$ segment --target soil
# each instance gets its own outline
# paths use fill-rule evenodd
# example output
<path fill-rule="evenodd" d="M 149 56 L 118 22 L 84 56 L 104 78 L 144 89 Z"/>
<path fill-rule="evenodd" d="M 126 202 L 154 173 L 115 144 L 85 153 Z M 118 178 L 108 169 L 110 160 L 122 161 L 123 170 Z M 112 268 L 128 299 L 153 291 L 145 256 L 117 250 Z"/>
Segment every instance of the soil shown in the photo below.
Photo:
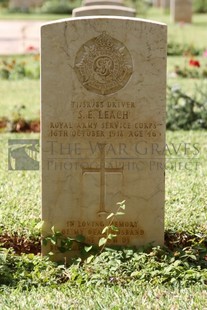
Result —
<path fill-rule="evenodd" d="M 41 252 L 41 245 L 40 238 L 33 238 L 29 239 L 24 237 L 25 236 L 19 236 L 15 234 L 15 235 L 4 234 L 0 236 L 0 243 L 1 247 L 7 248 L 13 248 L 14 252 L 17 254 L 26 253 L 24 254 L 34 253 L 32 254 L 37 254 Z"/>
<path fill-rule="evenodd" d="M 29 239 L 24 236 L 19 236 L 16 234 L 12 235 L 6 234 L 4 234 L 0 236 L 0 245 L 5 248 L 13 248 L 14 252 L 19 255 L 23 253 L 28 254 L 30 253 L 37 254 L 41 252 L 41 238 L 39 237 L 34 238 L 34 237 Z M 165 245 L 170 251 L 174 251 L 179 248 L 183 248 L 190 247 L 190 246 L 195 247 L 196 243 L 201 245 L 202 247 L 204 251 L 204 248 L 207 254 L 207 239 L 205 238 L 200 237 L 196 235 L 191 235 L 185 232 L 172 232 L 168 231 L 166 232 L 165 233 Z M 206 259 L 207 261 L 207 257 L 206 255 Z"/>

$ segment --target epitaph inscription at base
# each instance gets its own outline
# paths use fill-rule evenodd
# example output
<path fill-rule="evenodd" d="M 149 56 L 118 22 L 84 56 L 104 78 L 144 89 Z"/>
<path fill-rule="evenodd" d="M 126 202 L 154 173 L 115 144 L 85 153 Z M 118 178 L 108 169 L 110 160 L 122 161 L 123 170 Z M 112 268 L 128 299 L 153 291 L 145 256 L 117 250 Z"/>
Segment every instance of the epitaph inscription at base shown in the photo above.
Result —
<path fill-rule="evenodd" d="M 42 106 L 41 110 L 42 124 L 41 146 L 42 150 L 42 202 L 43 238 L 52 234 L 52 229 L 61 231 L 62 235 L 72 237 L 83 236 L 87 244 L 97 244 L 102 235 L 102 230 L 109 223 L 106 219 L 109 214 L 117 211 L 117 203 L 126 199 L 126 210 L 124 215 L 116 218 L 114 224 L 119 230 L 115 239 L 110 242 L 110 246 L 140 246 L 148 243 L 163 244 L 164 236 L 164 183 L 165 115 L 166 65 L 166 25 L 132 18 L 91 17 L 91 18 L 70 19 L 52 23 L 42 27 L 41 61 L 42 65 Z M 54 260 L 58 260 L 78 254 L 78 244 L 69 252 L 61 253 L 56 246 L 50 244 L 42 247 L 42 253 L 55 252 Z"/>

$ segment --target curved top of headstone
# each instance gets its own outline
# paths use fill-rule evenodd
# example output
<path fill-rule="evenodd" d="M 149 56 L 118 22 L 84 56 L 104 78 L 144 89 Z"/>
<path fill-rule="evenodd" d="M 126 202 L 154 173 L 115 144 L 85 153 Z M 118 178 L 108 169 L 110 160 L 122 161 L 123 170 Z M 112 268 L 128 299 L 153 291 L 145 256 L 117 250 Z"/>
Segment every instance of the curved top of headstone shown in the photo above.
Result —
<path fill-rule="evenodd" d="M 91 16 L 109 15 L 112 16 L 119 16 L 134 17 L 136 16 L 136 12 L 134 9 L 122 6 L 114 5 L 89 5 L 91 6 L 86 6 L 77 8 L 73 10 L 72 15 L 72 17 Z"/>
<path fill-rule="evenodd" d="M 82 4 L 84 6 L 99 5 L 110 5 L 125 6 L 122 0 L 84 0 Z"/>

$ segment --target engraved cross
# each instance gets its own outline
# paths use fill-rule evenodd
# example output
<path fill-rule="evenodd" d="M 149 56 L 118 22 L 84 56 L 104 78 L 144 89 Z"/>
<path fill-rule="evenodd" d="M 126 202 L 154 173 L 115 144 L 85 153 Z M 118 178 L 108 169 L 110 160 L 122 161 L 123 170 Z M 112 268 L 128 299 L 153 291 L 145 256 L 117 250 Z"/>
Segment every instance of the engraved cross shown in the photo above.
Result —
<path fill-rule="evenodd" d="M 123 173 L 123 167 L 119 168 L 106 168 L 105 165 L 105 148 L 106 144 L 100 143 L 98 143 L 98 147 L 100 152 L 100 168 L 82 168 L 82 173 L 100 173 L 100 199 L 99 214 L 103 214 L 107 213 L 105 205 L 105 185 L 106 187 L 105 177 L 107 173 Z"/>

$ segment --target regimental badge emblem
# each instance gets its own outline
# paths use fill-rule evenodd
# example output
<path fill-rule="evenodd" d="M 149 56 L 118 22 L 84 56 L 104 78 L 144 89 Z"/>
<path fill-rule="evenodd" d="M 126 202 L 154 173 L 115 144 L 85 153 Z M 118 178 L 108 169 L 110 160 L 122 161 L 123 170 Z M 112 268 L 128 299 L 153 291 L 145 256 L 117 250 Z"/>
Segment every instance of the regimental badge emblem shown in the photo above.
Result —
<path fill-rule="evenodd" d="M 80 82 L 87 90 L 97 94 L 106 95 L 114 93 L 120 90 L 126 85 L 130 78 L 132 74 L 133 70 L 132 59 L 130 54 L 128 50 L 124 44 L 118 40 L 112 37 L 108 34 L 106 32 L 102 32 L 102 34 L 90 40 L 83 44 L 77 53 L 75 60 L 75 64 L 74 68 L 78 78 Z"/>

